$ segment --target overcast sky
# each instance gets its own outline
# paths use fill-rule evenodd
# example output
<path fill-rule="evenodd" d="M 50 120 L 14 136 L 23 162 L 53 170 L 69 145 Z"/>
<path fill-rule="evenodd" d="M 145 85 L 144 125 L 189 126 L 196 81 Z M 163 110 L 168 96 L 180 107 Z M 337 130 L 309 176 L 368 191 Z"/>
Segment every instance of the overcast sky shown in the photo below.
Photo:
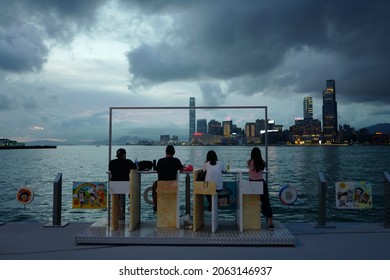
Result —
<path fill-rule="evenodd" d="M 312 95 L 314 103 L 314 117 L 322 120 L 322 95 L 327 79 L 335 79 L 339 119 L 339 124 L 349 124 L 357 129 L 379 123 L 390 122 L 389 74 L 390 70 L 390 1 L 342 0 L 326 1 L 298 0 L 221 0 L 173 1 L 155 0 L 148 1 L 102 0 L 0 0 L 0 137 L 23 141 L 50 139 L 73 142 L 108 139 L 109 106 L 189 106 L 189 97 L 196 97 L 196 106 L 241 106 L 252 105 L 268 107 L 268 117 L 287 128 L 294 124 L 294 117 L 303 117 L 303 97 Z M 114 117 L 114 135 L 188 134 L 188 112 L 156 112 L 139 110 L 135 112 L 117 111 Z M 222 121 L 224 117 L 231 116 L 234 121 L 263 118 L 262 112 L 235 112 L 215 111 L 197 112 L 197 118 L 216 119 Z"/>

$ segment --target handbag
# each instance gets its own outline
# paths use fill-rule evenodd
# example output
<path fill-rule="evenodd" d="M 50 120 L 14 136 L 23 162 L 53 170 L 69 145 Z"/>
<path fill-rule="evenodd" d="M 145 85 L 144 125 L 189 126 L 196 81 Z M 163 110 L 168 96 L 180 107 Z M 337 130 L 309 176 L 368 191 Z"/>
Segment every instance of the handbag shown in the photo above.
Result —
<path fill-rule="evenodd" d="M 207 171 L 203 170 L 198 174 L 197 182 L 198 181 L 205 181 L 205 179 Z"/>
<path fill-rule="evenodd" d="M 143 160 L 138 163 L 138 170 L 141 171 L 149 171 L 153 169 L 153 162 L 151 161 Z"/>

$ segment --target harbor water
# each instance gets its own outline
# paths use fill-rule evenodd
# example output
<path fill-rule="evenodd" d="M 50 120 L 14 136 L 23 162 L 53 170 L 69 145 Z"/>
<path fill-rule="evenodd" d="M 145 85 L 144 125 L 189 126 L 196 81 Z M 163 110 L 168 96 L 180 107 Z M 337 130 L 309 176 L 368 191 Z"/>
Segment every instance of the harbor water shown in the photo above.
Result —
<path fill-rule="evenodd" d="M 316 222 L 318 215 L 318 200 L 319 172 L 323 173 L 327 182 L 327 222 L 384 222 L 384 172 L 390 172 L 390 146 L 354 146 L 268 146 L 268 181 L 274 218 L 282 222 Z M 107 217 L 107 210 L 72 209 L 72 193 L 73 181 L 86 182 L 94 182 L 107 181 L 107 173 L 109 159 L 108 146 L 58 146 L 57 149 L 9 150 L 0 150 L 0 222 L 29 221 L 51 222 L 53 210 L 53 182 L 58 173 L 62 173 L 62 221 L 67 222 L 81 221 L 90 223 Z M 202 167 L 208 150 L 212 149 L 216 151 L 220 161 L 229 162 L 232 169 L 245 169 L 252 147 L 248 146 L 176 146 L 176 155 L 183 163 L 192 165 L 196 168 Z M 372 186 L 372 208 L 356 210 L 336 209 L 335 183 L 339 181 L 361 181 L 370 182 Z M 124 147 L 127 151 L 127 157 L 135 161 L 159 159 L 165 155 L 165 146 L 150 146 L 133 145 Z M 287 184 L 297 190 L 298 198 L 294 204 L 287 206 L 278 198 L 280 189 Z M 26 185 L 34 190 L 34 199 L 29 205 L 21 205 L 16 199 L 17 189 Z M 156 218 L 152 210 L 152 206 L 141 200 L 141 220 L 152 220 Z M 142 176 L 142 191 L 151 186 L 156 178 L 156 174 Z M 182 214 L 185 214 L 184 184 L 185 176 L 181 176 Z M 112 155 L 115 155 L 117 147 L 112 147 Z M 265 158 L 265 147 L 261 146 L 262 153 Z M 230 218 L 231 214 L 225 213 L 226 217 Z"/>

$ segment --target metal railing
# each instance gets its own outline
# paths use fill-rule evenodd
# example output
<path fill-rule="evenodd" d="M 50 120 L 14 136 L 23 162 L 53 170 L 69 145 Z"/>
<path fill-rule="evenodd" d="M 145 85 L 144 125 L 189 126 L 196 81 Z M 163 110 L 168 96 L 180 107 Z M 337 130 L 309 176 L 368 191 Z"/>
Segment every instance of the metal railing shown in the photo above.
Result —
<path fill-rule="evenodd" d="M 390 228 L 390 176 L 389 172 L 384 172 L 384 227 L 386 228 Z"/>
<path fill-rule="evenodd" d="M 69 223 L 62 223 L 61 219 L 62 201 L 62 173 L 58 173 L 54 180 L 53 185 L 53 222 L 44 226 L 47 227 L 64 227 Z M 317 227 L 327 227 L 327 183 L 324 175 L 322 172 L 318 172 L 318 177 L 319 181 L 318 188 L 318 212 Z M 390 228 L 390 172 L 384 172 L 384 228 Z M 186 183 L 188 183 L 189 177 L 188 175 L 186 178 Z M 108 216 L 108 223 L 110 223 L 110 213 Z M 187 215 L 190 209 L 186 208 Z M 190 191 L 188 189 L 186 192 Z"/>
<path fill-rule="evenodd" d="M 322 172 L 318 173 L 319 178 L 318 197 L 318 217 L 317 226 L 320 227 L 325 227 L 326 225 L 326 219 L 327 203 L 326 198 L 327 188 L 327 184 L 324 176 Z"/>

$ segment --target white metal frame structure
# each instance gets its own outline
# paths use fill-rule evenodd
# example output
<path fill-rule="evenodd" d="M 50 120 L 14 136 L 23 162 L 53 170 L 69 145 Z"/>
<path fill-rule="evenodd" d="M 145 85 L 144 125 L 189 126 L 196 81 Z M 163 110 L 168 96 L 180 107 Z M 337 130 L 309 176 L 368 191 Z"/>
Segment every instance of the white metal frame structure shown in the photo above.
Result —
<path fill-rule="evenodd" d="M 239 110 L 257 109 L 264 110 L 264 118 L 266 122 L 264 143 L 265 147 L 265 161 L 268 162 L 268 133 L 267 129 L 268 119 L 268 110 L 267 106 L 196 106 L 194 107 L 187 106 L 183 107 L 110 107 L 109 110 L 109 150 L 108 161 L 110 161 L 112 156 L 112 116 L 114 110 L 179 110 L 202 109 L 206 110 L 213 109 L 217 110 L 222 109 L 241 109 Z M 108 199 L 108 223 L 110 226 L 110 217 L 111 197 L 109 194 Z M 266 174 L 266 179 L 268 179 L 268 171 Z"/>

